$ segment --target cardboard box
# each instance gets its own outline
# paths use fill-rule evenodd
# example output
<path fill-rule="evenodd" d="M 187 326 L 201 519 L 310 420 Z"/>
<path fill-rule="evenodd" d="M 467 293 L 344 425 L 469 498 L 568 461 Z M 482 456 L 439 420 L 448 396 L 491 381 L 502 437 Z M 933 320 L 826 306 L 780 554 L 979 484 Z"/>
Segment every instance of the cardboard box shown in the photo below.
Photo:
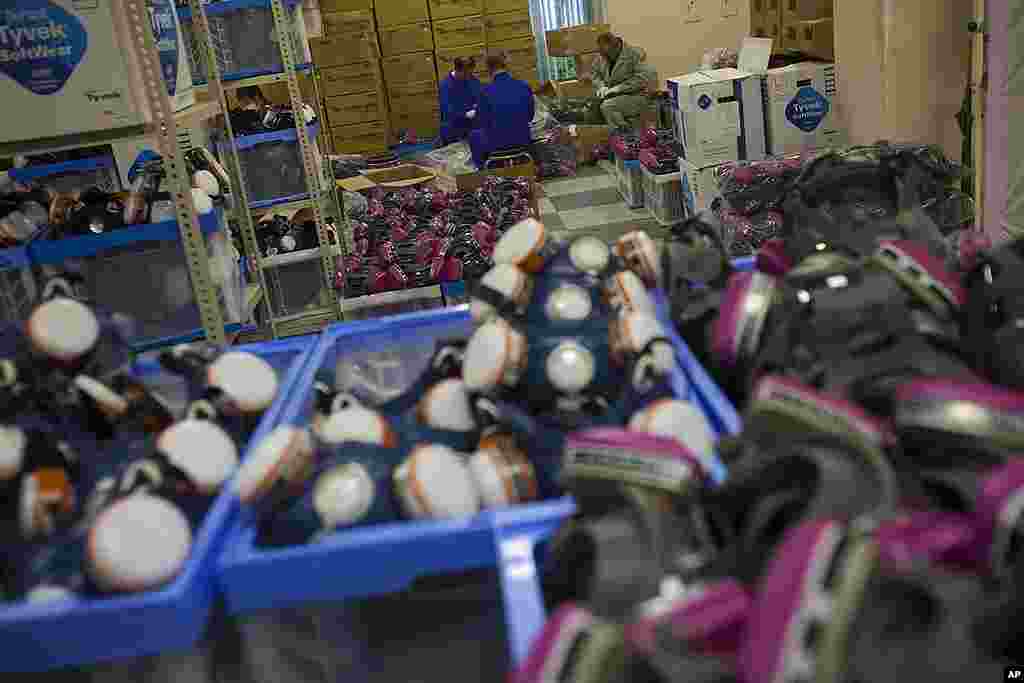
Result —
<path fill-rule="evenodd" d="M 380 53 L 375 33 L 367 32 L 363 33 L 341 35 L 309 40 L 313 63 L 322 69 L 333 66 L 340 66 L 352 63 L 379 59 Z"/>
<path fill-rule="evenodd" d="M 784 50 L 795 50 L 799 49 L 798 31 L 799 27 L 799 23 L 786 23 L 784 22 L 782 26 L 782 35 L 776 42 L 775 47 Z"/>
<path fill-rule="evenodd" d="M 674 127 L 684 150 L 684 157 L 693 164 L 700 167 L 736 160 L 759 160 L 765 157 L 765 146 L 763 104 L 759 79 L 751 74 L 734 69 L 718 69 L 698 72 L 668 79 L 668 88 L 673 111 Z"/>
<path fill-rule="evenodd" d="M 595 150 L 602 145 L 607 147 L 611 131 L 610 126 L 602 125 L 574 125 L 569 127 L 569 133 L 573 140 L 573 144 L 577 153 L 577 164 L 587 164 L 596 162 Z"/>
<path fill-rule="evenodd" d="M 428 3 L 431 19 L 436 21 L 471 15 L 479 15 L 483 13 L 483 0 L 428 0 Z"/>
<path fill-rule="evenodd" d="M 834 7 L 834 0 L 783 0 L 782 5 L 782 9 L 784 21 L 791 22 L 828 18 L 833 17 Z"/>
<path fill-rule="evenodd" d="M 329 125 L 333 128 L 361 123 L 366 123 L 387 120 L 387 110 L 383 92 L 376 92 L 348 95 L 340 97 L 330 97 L 325 99 L 325 109 Z"/>
<path fill-rule="evenodd" d="M 589 24 L 569 28 L 546 32 L 546 40 L 549 56 L 572 56 L 598 52 L 597 39 L 601 34 L 610 32 L 612 27 L 608 24 Z"/>
<path fill-rule="evenodd" d="M 554 82 L 555 93 L 561 99 L 593 97 L 595 93 L 593 84 L 589 81 L 572 80 L 570 81 L 564 81 Z"/>
<path fill-rule="evenodd" d="M 323 13 L 368 10 L 373 11 L 374 7 L 374 0 L 321 0 L 320 5 L 320 11 Z"/>
<path fill-rule="evenodd" d="M 435 45 L 439 50 L 478 44 L 485 42 L 485 28 L 482 14 L 473 16 L 463 17 L 441 21 L 437 21 L 433 23 Z"/>
<path fill-rule="evenodd" d="M 473 57 L 476 61 L 475 74 L 479 77 L 486 74 L 486 65 L 487 47 L 483 44 L 438 50 L 436 54 L 437 76 L 440 81 L 454 70 L 454 60 L 459 57 L 464 58 Z"/>
<path fill-rule="evenodd" d="M 425 52 L 386 58 L 381 61 L 384 78 L 388 84 L 418 82 L 437 78 L 433 52 Z"/>
<path fill-rule="evenodd" d="M 322 14 L 322 19 L 324 34 L 328 37 L 358 33 L 372 32 L 376 30 L 376 26 L 372 10 L 362 10 L 349 12 L 327 13 Z"/>
<path fill-rule="evenodd" d="M 831 18 L 800 22 L 798 26 L 798 48 L 801 52 L 810 57 L 831 61 L 835 61 L 834 32 L 834 22 Z"/>
<path fill-rule="evenodd" d="M 484 0 L 484 14 L 498 14 L 516 11 L 529 11 L 529 0 Z"/>
<path fill-rule="evenodd" d="M 599 53 L 586 53 L 588 54 L 577 55 L 574 60 L 576 69 L 577 79 L 587 81 L 592 80 L 593 69 L 596 62 L 601 56 Z"/>
<path fill-rule="evenodd" d="M 417 52 L 430 51 L 434 49 L 433 33 L 430 22 L 419 22 L 421 23 L 385 28 L 379 30 L 382 56 L 388 57 Z"/>
<path fill-rule="evenodd" d="M 764 9 L 767 19 L 774 15 L 781 17 L 782 9 L 782 2 L 779 0 L 764 0 Z"/>
<path fill-rule="evenodd" d="M 436 106 L 432 109 L 421 111 L 392 111 L 390 118 L 392 139 L 403 131 L 413 131 L 420 140 L 429 140 L 437 136 L 440 130 L 440 112 Z"/>
<path fill-rule="evenodd" d="M 390 127 L 386 121 L 375 122 L 330 128 L 335 154 L 358 154 L 382 152 L 387 151 L 390 138 Z"/>
<path fill-rule="evenodd" d="M 847 137 L 841 127 L 836 109 L 837 95 L 835 65 L 805 62 L 778 69 L 772 69 L 761 77 L 766 123 L 766 148 L 770 155 L 791 154 L 818 148 L 842 145 Z"/>
<path fill-rule="evenodd" d="M 378 27 L 385 27 L 429 21 L 430 18 L 426 0 L 376 0 L 375 9 Z"/>
<path fill-rule="evenodd" d="M 435 110 L 439 108 L 438 85 L 435 79 L 423 82 L 403 84 L 388 84 L 389 109 L 393 112 L 415 112 Z"/>
<path fill-rule="evenodd" d="M 505 52 L 511 68 L 531 68 L 537 65 L 537 48 L 535 38 L 531 35 L 502 41 L 488 41 L 487 46 L 488 50 Z"/>
<path fill-rule="evenodd" d="M 533 32 L 530 14 L 527 10 L 500 14 L 490 14 L 484 19 L 486 38 L 486 42 L 490 44 L 522 37 L 532 37 Z"/>
<path fill-rule="evenodd" d="M 339 96 L 378 90 L 381 86 L 381 77 L 379 64 L 375 59 L 346 65 L 321 69 L 321 88 L 325 97 Z"/>
<path fill-rule="evenodd" d="M 692 216 L 701 211 L 710 209 L 714 201 L 720 194 L 715 174 L 721 164 L 706 166 L 696 166 L 681 157 L 679 161 L 681 182 L 685 213 L 687 217 Z"/>

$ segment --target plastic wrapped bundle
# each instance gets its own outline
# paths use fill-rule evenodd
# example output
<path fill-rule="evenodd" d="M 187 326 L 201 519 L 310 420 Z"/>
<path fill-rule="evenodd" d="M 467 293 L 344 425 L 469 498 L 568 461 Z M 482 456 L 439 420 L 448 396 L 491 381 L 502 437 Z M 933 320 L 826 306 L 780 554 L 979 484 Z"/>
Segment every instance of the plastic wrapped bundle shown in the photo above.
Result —
<path fill-rule="evenodd" d="M 563 126 L 548 132 L 534 143 L 534 158 L 537 165 L 538 176 L 542 178 L 567 177 L 575 175 L 577 170 L 577 153 L 567 130 Z"/>
<path fill-rule="evenodd" d="M 723 232 L 722 239 L 732 257 L 743 257 L 752 255 L 764 244 L 778 236 L 785 219 L 781 212 L 774 210 L 761 210 L 749 216 L 737 210 L 723 200 L 718 200 L 713 209 L 721 221 Z"/>

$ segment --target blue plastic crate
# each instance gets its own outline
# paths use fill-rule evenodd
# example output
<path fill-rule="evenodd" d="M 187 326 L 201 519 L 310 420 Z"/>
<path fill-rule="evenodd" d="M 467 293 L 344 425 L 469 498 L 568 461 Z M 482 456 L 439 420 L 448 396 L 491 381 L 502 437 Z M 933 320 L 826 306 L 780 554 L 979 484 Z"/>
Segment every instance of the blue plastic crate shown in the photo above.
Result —
<path fill-rule="evenodd" d="M 146 656 L 186 649 L 194 645 L 203 633 L 215 595 L 214 562 L 235 509 L 228 487 L 216 500 L 196 534 L 191 554 L 181 575 L 167 587 L 153 592 L 100 599 L 41 604 L 14 603 L 10 605 L 0 604 L 0 640 L 4 645 L 4 656 L 0 662 L 0 672 L 29 672 L 88 665 L 108 660 Z M 316 337 L 297 337 L 284 340 L 234 347 L 261 355 L 277 369 L 281 382 L 281 392 L 254 435 L 254 443 L 274 424 L 287 399 L 287 389 L 303 369 Z M 149 385 L 164 393 L 172 404 L 184 402 L 185 386 L 178 377 L 164 373 L 154 361 L 139 361 L 133 370 Z"/>
<path fill-rule="evenodd" d="M 536 554 L 539 545 L 548 539 L 575 509 L 571 499 L 566 498 L 550 503 L 509 509 L 495 514 L 495 544 L 500 554 L 500 573 L 505 612 L 506 629 L 512 666 L 517 668 L 526 659 L 534 640 L 545 624 L 547 618 L 540 586 Z M 718 436 L 739 433 L 741 421 L 732 404 L 695 358 L 668 318 L 668 304 L 663 295 L 657 298 L 658 314 L 676 348 L 679 365 L 689 389 L 686 395 L 701 408 L 713 430 Z M 710 470 L 713 477 L 719 483 L 725 479 L 726 471 L 722 462 L 715 462 Z"/>
<path fill-rule="evenodd" d="M 297 129 L 292 129 L 237 137 L 235 143 L 251 209 L 263 209 L 308 198 L 308 189 Z M 315 143 L 320 127 L 318 122 L 306 127 L 310 141 Z M 222 137 L 218 141 L 219 156 L 224 159 L 227 154 L 227 140 Z"/>
<path fill-rule="evenodd" d="M 390 593 L 407 587 L 420 577 L 500 565 L 499 550 L 505 553 L 501 530 L 535 526 L 553 529 L 574 507 L 570 498 L 487 511 L 467 520 L 436 522 L 407 521 L 341 530 L 320 543 L 281 549 L 257 549 L 254 543 L 256 532 L 251 515 L 245 512 L 236 518 L 219 565 L 219 580 L 229 613 L 268 608 L 281 608 L 310 601 L 334 601 Z M 306 425 L 312 415 L 312 382 L 320 368 L 334 368 L 339 359 L 383 354 L 399 348 L 423 363 L 401 360 L 404 377 L 392 385 L 408 384 L 428 362 L 436 339 L 468 336 L 473 329 L 466 305 L 439 311 L 413 314 L 333 326 L 324 333 L 298 384 L 291 390 L 291 401 L 281 414 L 281 423 Z M 676 395 L 694 400 L 708 412 L 714 430 L 728 431 L 739 423 L 734 411 L 676 335 L 680 365 L 672 380 Z M 716 477 L 724 477 L 724 470 L 717 461 L 708 464 Z M 665 310 L 664 298 L 659 296 L 659 305 Z"/>
<path fill-rule="evenodd" d="M 83 191 L 95 186 L 106 192 L 116 192 L 122 190 L 114 158 L 111 154 L 102 154 L 88 158 L 52 164 L 31 165 L 8 170 L 7 175 L 16 182 L 27 185 L 39 182 L 59 192 Z"/>
<path fill-rule="evenodd" d="M 204 5 L 222 80 L 233 81 L 278 73 L 284 69 L 278 45 L 274 37 L 275 29 L 269 0 L 222 0 Z M 182 28 L 182 34 L 190 64 L 194 85 L 203 85 L 207 82 L 206 49 L 196 39 L 191 8 L 185 6 L 176 8 Z M 291 31 L 292 49 L 296 59 L 300 61 L 305 52 L 297 31 Z M 285 9 L 291 11 L 299 4 L 299 0 L 284 0 Z M 301 69 L 311 68 L 311 64 L 301 63 Z"/>

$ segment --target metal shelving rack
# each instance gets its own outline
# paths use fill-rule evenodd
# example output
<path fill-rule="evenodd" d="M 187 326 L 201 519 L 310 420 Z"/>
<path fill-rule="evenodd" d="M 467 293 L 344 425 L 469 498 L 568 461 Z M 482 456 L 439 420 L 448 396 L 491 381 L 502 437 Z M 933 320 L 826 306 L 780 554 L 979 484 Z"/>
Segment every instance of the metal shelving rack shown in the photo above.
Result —
<path fill-rule="evenodd" d="M 272 13 L 284 70 L 279 73 L 227 81 L 223 80 L 202 0 L 189 0 L 197 39 L 205 48 L 209 93 L 225 113 L 225 132 L 228 137 L 226 166 L 232 180 L 237 220 L 246 257 L 255 267 L 256 282 L 263 293 L 263 304 L 272 337 L 294 336 L 318 331 L 328 324 L 342 319 L 342 309 L 334 286 L 335 258 L 346 254 L 348 234 L 347 219 L 338 200 L 336 186 L 329 163 L 318 164 L 307 128 L 301 123 L 302 99 L 297 76 L 296 56 L 293 52 L 289 22 L 302 20 L 298 7 L 291 16 L 280 0 L 267 0 Z M 225 90 L 273 83 L 286 82 L 292 107 L 299 123 L 296 129 L 302 155 L 308 194 L 306 199 L 255 210 L 251 209 L 230 117 Z M 323 280 L 320 306 L 314 310 L 278 317 L 272 309 L 269 294 L 283 292 L 278 270 L 281 265 L 306 260 L 307 255 L 300 252 L 264 258 L 257 245 L 253 213 L 312 208 L 318 236 L 318 254 L 308 256 L 309 260 L 319 257 Z M 334 214 L 338 240 L 338 247 L 331 246 L 325 222 L 327 214 Z M 325 119 L 318 92 L 314 98 L 322 133 Z M 317 81 L 314 73 L 314 88 Z"/>
<path fill-rule="evenodd" d="M 154 137 L 158 153 L 163 157 L 167 187 L 174 199 L 176 219 L 196 304 L 206 339 L 218 344 L 226 343 L 224 319 L 217 291 L 211 275 L 208 252 L 193 205 L 190 180 L 179 141 L 179 127 L 186 128 L 191 121 L 217 114 L 210 105 L 198 104 L 185 111 L 175 113 L 172 108 L 150 24 L 150 17 L 145 0 L 112 0 L 113 12 L 121 15 L 128 29 L 125 33 L 133 62 L 137 63 L 143 87 L 143 96 L 151 120 L 143 124 L 71 135 L 0 143 L 0 156 L 5 157 L 99 145 L 146 136 Z"/>

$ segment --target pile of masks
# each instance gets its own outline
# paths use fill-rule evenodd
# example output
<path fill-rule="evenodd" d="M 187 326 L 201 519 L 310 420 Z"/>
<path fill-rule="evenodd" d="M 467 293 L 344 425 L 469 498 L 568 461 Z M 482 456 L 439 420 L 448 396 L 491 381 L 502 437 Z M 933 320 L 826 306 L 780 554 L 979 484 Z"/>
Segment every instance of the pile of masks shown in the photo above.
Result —
<path fill-rule="evenodd" d="M 261 254 L 266 257 L 306 250 L 318 247 L 319 243 L 315 220 L 311 209 L 302 209 L 290 217 L 274 213 L 268 213 L 263 215 L 256 227 L 256 239 Z M 337 231 L 331 219 L 325 221 L 330 243 L 334 246 L 338 245 Z"/>
<path fill-rule="evenodd" d="M 795 226 L 777 254 L 759 253 L 757 271 L 732 272 L 711 212 L 689 220 L 682 239 L 670 241 L 663 255 L 664 286 L 673 289 L 674 317 L 684 337 L 743 411 L 743 431 L 716 444 L 729 475 L 721 485 L 698 466 L 676 487 L 621 481 L 613 497 L 577 492 L 579 513 L 550 541 L 543 585 L 552 615 L 516 681 L 704 681 L 713 682 L 947 680 L 994 678 L 1019 655 L 1024 632 L 1015 617 L 1024 609 L 1024 556 L 1020 552 L 1024 467 L 1016 455 L 1024 442 L 1024 375 L 1016 358 L 1024 314 L 1023 243 L 1011 243 L 980 253 L 962 273 L 947 265 L 948 247 L 912 192 L 898 215 L 852 221 L 853 209 L 806 194 L 787 202 L 787 215 L 816 216 Z M 849 196 L 877 197 L 892 189 L 898 203 L 915 177 L 910 159 L 905 166 L 843 175 L 838 187 Z"/>
<path fill-rule="evenodd" d="M 749 256 L 774 239 L 787 237 L 803 223 L 825 222 L 830 233 L 865 232 L 858 226 L 880 222 L 892 223 L 894 217 L 903 212 L 907 221 L 911 211 L 926 216 L 940 239 L 946 242 L 949 258 L 957 261 L 961 241 L 970 237 L 969 225 L 973 218 L 972 202 L 957 189 L 961 172 L 960 166 L 945 158 L 936 147 L 879 143 L 875 145 L 774 158 L 757 162 L 735 162 L 721 166 L 716 172 L 720 196 L 712 206 L 722 226 L 721 238 L 732 257 Z M 820 233 L 821 228 L 804 231 L 808 234 Z"/>
<path fill-rule="evenodd" d="M 237 136 L 246 136 L 292 129 L 296 128 L 296 116 L 292 106 L 270 105 L 257 108 L 234 108 L 229 114 L 233 132 Z M 302 108 L 301 117 L 307 126 L 316 122 L 317 118 L 315 110 L 311 106 L 303 104 Z"/>
<path fill-rule="evenodd" d="M 649 169 L 654 171 L 675 153 L 676 164 L 675 171 L 678 171 L 678 160 L 680 151 L 674 132 L 670 129 L 657 129 L 648 127 L 637 133 L 633 132 L 619 132 L 612 135 L 609 142 L 612 151 L 620 160 L 637 160 L 644 154 L 654 167 Z"/>
<path fill-rule="evenodd" d="M 369 192 L 365 213 L 351 220 L 354 248 L 345 261 L 339 284 L 348 297 L 423 286 L 436 283 L 478 279 L 493 265 L 492 254 L 498 240 L 513 224 L 530 216 L 531 181 L 524 178 L 489 177 L 478 190 L 453 192 L 412 188 L 398 191 L 385 191 L 377 187 Z"/>
<path fill-rule="evenodd" d="M 574 176 L 578 169 L 578 156 L 569 127 L 565 126 L 557 126 L 547 130 L 534 140 L 531 150 L 537 169 L 538 177 L 544 179 Z"/>
<path fill-rule="evenodd" d="M 670 383 L 676 352 L 655 314 L 649 287 L 657 282 L 658 268 L 655 246 L 645 232 L 626 235 L 614 248 L 590 236 L 563 243 L 550 240 L 541 224 L 531 219 L 515 225 L 495 246 L 495 265 L 472 292 L 470 310 L 477 326 L 468 340 L 439 340 L 427 367 L 412 385 L 381 400 L 352 388 L 345 358 L 334 373 L 322 370 L 312 397 L 310 425 L 280 427 L 259 444 L 239 475 L 240 499 L 253 515 L 258 546 L 275 547 L 317 542 L 339 529 L 404 520 L 466 518 L 484 509 L 513 505 L 559 494 L 577 477 L 623 467 L 641 482 L 647 477 L 678 480 L 710 452 L 713 437 L 702 413 L 689 402 L 675 399 Z M 670 436 L 689 434 L 698 451 L 689 452 Z"/>
<path fill-rule="evenodd" d="M 49 280 L 42 301 L 23 326 L 4 330 L 0 363 L 0 502 L 0 592 L 6 601 L 50 602 L 154 590 L 174 581 L 188 560 L 195 533 L 220 490 L 237 468 L 240 452 L 279 389 L 277 373 L 265 360 L 245 352 L 225 351 L 206 345 L 175 347 L 159 356 L 163 372 L 178 377 L 182 397 L 163 396 L 130 371 L 122 321 L 67 296 L 70 288 L 63 280 Z"/>
<path fill-rule="evenodd" d="M 72 190 L 59 190 L 44 177 L 29 184 L 10 183 L 0 195 L 0 246 L 13 246 L 25 242 L 38 233 L 40 239 L 51 239 L 102 234 L 140 224 L 156 223 L 176 219 L 176 213 L 171 190 L 165 183 L 167 174 L 160 156 L 148 151 L 141 154 L 128 172 L 129 190 L 117 192 L 96 186 Z M 192 199 L 195 210 L 201 214 L 210 212 L 229 190 L 227 175 L 206 149 L 197 149 L 186 155 L 186 170 L 192 178 Z"/>

